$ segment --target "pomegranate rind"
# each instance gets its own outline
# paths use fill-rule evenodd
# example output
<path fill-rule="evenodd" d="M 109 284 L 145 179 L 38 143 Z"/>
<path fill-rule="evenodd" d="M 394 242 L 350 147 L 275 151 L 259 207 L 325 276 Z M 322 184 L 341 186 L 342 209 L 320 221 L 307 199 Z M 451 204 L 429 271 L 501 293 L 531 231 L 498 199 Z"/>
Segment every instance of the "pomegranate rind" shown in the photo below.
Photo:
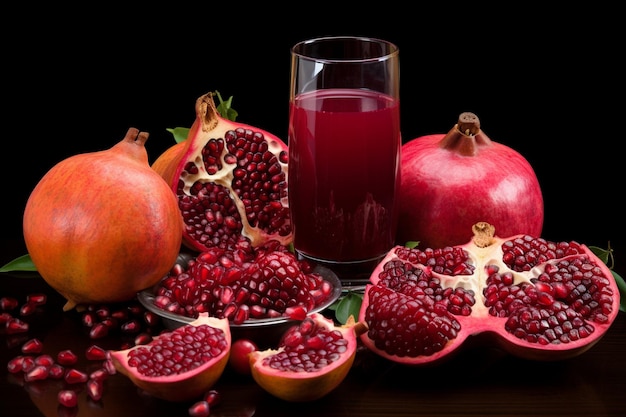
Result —
<path fill-rule="evenodd" d="M 231 335 L 228 319 L 220 319 L 203 314 L 199 318 L 184 326 L 195 326 L 206 324 L 222 330 L 228 343 L 228 349 L 223 350 L 221 354 L 212 358 L 207 362 L 188 372 L 158 377 L 147 377 L 137 372 L 135 368 L 128 364 L 128 353 L 132 350 L 144 346 L 150 346 L 153 342 L 146 345 L 135 346 L 129 349 L 110 352 L 110 356 L 116 370 L 127 377 L 138 387 L 148 394 L 161 399 L 177 402 L 193 400 L 199 397 L 213 387 L 222 375 L 228 363 L 230 355 Z M 162 334 L 154 338 L 168 337 Z"/>
<path fill-rule="evenodd" d="M 47 172 L 32 191 L 26 204 L 23 217 L 23 233 L 28 253 L 42 278 L 68 301 L 63 310 L 72 310 L 76 305 L 129 301 L 140 291 L 153 286 L 166 274 L 174 264 L 180 250 L 183 226 L 177 201 L 165 181 L 150 168 L 144 143 L 149 134 L 130 127 L 123 140 L 107 150 L 74 155 L 58 163 Z"/>
<path fill-rule="evenodd" d="M 330 320 L 319 313 L 313 313 L 308 317 L 313 317 L 316 321 L 331 329 L 339 330 L 348 342 L 347 348 L 340 359 L 315 372 L 303 372 L 279 371 L 263 365 L 263 359 L 282 352 L 284 348 L 273 349 L 251 352 L 249 355 L 251 373 L 253 378 L 259 386 L 272 395 L 283 400 L 291 402 L 304 402 L 317 400 L 327 395 L 341 384 L 348 374 L 355 360 L 357 344 L 357 334 L 356 329 L 360 325 L 350 321 L 343 326 L 337 326 Z"/>
<path fill-rule="evenodd" d="M 284 216 L 288 217 L 287 176 L 287 162 L 280 160 L 279 155 L 286 155 L 288 148 L 286 143 L 272 133 L 257 127 L 237 122 L 233 122 L 220 116 L 216 109 L 212 92 L 199 97 L 196 102 L 196 117 L 191 127 L 186 140 L 171 147 L 153 163 L 152 168 L 164 178 L 179 199 L 192 196 L 191 188 L 198 184 L 214 184 L 228 190 L 228 196 L 237 208 L 242 226 L 241 230 L 230 229 L 227 233 L 238 234 L 250 240 L 253 247 L 258 247 L 273 239 L 286 246 L 292 242 L 293 236 L 289 218 L 285 220 L 289 226 L 277 229 L 273 228 L 277 218 Z M 216 162 L 222 167 L 213 173 L 209 173 L 204 165 L 201 154 L 204 147 L 212 140 L 224 139 L 227 133 L 239 129 L 244 129 L 254 133 L 262 134 L 270 152 L 276 156 L 279 162 L 284 180 L 281 184 L 281 195 L 278 200 L 269 196 L 278 192 L 274 189 L 258 191 L 266 194 L 254 204 L 264 204 L 263 210 L 269 220 L 256 219 L 257 225 L 252 225 L 246 214 L 244 200 L 232 190 L 233 172 L 239 165 L 241 158 L 234 163 L 228 160 L 228 151 L 225 147 Z M 207 250 L 214 245 L 211 240 L 224 239 L 223 235 L 216 236 L 219 232 L 207 237 L 204 233 L 199 236 L 193 224 L 187 224 L 183 230 L 182 242 L 185 246 L 195 251 L 201 252 Z M 188 164 L 192 164 L 198 172 L 192 173 L 188 171 Z"/>
<path fill-rule="evenodd" d="M 401 179 L 399 198 L 399 225 L 396 240 L 398 244 L 419 240 L 422 247 L 438 248 L 450 245 L 463 245 L 471 236 L 471 226 L 478 221 L 487 221 L 496 227 L 500 236 L 513 236 L 518 234 L 541 235 L 544 221 L 544 202 L 541 188 L 533 167 L 519 152 L 505 145 L 492 140 L 481 130 L 476 135 L 459 132 L 456 124 L 448 134 L 425 135 L 408 141 L 402 146 Z M 443 142 L 454 134 L 456 141 Z M 468 147 L 475 152 L 469 155 L 465 153 Z"/>
<path fill-rule="evenodd" d="M 505 329 L 505 325 L 509 317 L 497 317 L 490 314 L 489 309 L 484 303 L 483 290 L 486 286 L 488 275 L 486 265 L 498 264 L 501 273 L 508 269 L 503 262 L 503 243 L 527 236 L 518 235 L 506 238 L 494 237 L 487 246 L 477 246 L 475 239 L 461 246 L 469 255 L 469 261 L 477 267 L 472 275 L 446 275 L 433 272 L 431 267 L 414 263 L 410 266 L 430 271 L 446 287 L 462 286 L 473 290 L 476 300 L 470 316 L 454 316 L 462 325 L 456 337 L 452 339 L 440 350 L 434 354 L 409 357 L 391 354 L 377 346 L 366 332 L 359 337 L 365 346 L 377 354 L 393 362 L 410 365 L 433 365 L 449 359 L 455 355 L 470 337 L 479 345 L 499 347 L 508 353 L 528 360 L 550 361 L 568 359 L 584 353 L 596 344 L 605 334 L 617 316 L 620 304 L 620 296 L 618 287 L 609 268 L 584 244 L 576 244 L 579 253 L 567 255 L 538 264 L 528 271 L 513 272 L 517 283 L 527 282 L 543 273 L 547 265 L 555 265 L 561 262 L 575 262 L 580 260 L 588 266 L 592 265 L 606 283 L 602 296 L 604 304 L 602 321 L 593 321 L 585 317 L 584 321 L 592 325 L 594 329 L 591 335 L 563 343 L 552 343 L 545 345 L 519 338 Z M 358 320 L 367 322 L 366 312 L 371 302 L 369 296 L 371 288 L 377 285 L 384 285 L 380 278 L 385 264 L 398 259 L 398 251 L 407 249 L 402 246 L 395 246 L 377 266 L 370 277 L 370 283 L 366 288 Z M 367 323 L 375 333 L 376 329 L 371 323 Z M 609 296 L 611 302 L 606 302 Z"/>

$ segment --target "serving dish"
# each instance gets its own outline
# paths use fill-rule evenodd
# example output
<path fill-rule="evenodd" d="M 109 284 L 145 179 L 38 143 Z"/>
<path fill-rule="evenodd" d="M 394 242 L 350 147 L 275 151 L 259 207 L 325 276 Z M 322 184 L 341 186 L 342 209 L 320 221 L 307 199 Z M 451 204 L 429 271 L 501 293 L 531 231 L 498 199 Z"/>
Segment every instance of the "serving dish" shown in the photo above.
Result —
<path fill-rule="evenodd" d="M 293 325 L 296 321 L 287 317 L 281 317 L 277 318 L 249 319 L 240 324 L 230 324 L 232 340 L 236 340 L 242 338 L 246 338 L 255 341 L 259 347 L 275 347 L 280 338 L 289 327 Z M 147 289 L 138 293 L 137 297 L 140 303 L 148 310 L 160 316 L 166 328 L 170 329 L 174 329 L 189 323 L 195 320 L 195 318 L 169 312 L 157 307 L 154 303 L 154 289 Z M 308 313 L 321 312 L 329 307 L 339 298 L 342 293 L 342 285 L 338 276 L 331 270 L 318 264 L 312 271 L 318 273 L 332 285 L 332 291 L 328 298 Z"/>

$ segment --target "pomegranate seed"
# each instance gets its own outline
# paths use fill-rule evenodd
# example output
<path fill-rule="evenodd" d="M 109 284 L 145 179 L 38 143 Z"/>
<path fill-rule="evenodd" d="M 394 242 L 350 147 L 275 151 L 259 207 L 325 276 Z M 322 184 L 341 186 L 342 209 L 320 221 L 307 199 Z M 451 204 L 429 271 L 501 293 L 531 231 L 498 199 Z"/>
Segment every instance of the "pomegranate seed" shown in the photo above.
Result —
<path fill-rule="evenodd" d="M 36 365 L 41 365 L 49 367 L 53 365 L 54 363 L 54 359 L 48 354 L 44 354 L 37 356 L 34 360 Z"/>
<path fill-rule="evenodd" d="M 102 380 L 106 379 L 109 375 L 108 371 L 104 368 L 100 368 L 96 370 L 89 374 L 89 379 L 98 380 Z"/>
<path fill-rule="evenodd" d="M 24 356 L 22 360 L 22 371 L 26 373 L 33 369 L 36 365 L 34 358 L 31 356 Z"/>
<path fill-rule="evenodd" d="M 122 332 L 127 334 L 136 333 L 141 330 L 141 326 L 139 322 L 138 321 L 133 319 L 126 322 L 122 324 L 121 329 Z"/>
<path fill-rule="evenodd" d="M 24 333 L 28 331 L 29 327 L 28 323 L 25 322 L 17 318 L 11 318 L 6 324 L 6 332 L 9 334 Z"/>
<path fill-rule="evenodd" d="M 189 416 L 194 417 L 206 417 L 210 416 L 210 406 L 208 402 L 204 400 L 202 400 L 192 404 L 188 410 Z"/>
<path fill-rule="evenodd" d="M 26 299 L 28 303 L 33 304 L 37 306 L 40 306 L 46 304 L 47 300 L 47 295 L 42 293 L 35 293 L 33 294 L 29 294 Z"/>
<path fill-rule="evenodd" d="M 29 382 L 39 380 L 44 380 L 48 378 L 49 372 L 49 367 L 42 365 L 37 365 L 32 369 L 24 375 L 24 381 Z"/>
<path fill-rule="evenodd" d="M 0 325 L 5 325 L 6 327 L 6 323 L 14 317 L 9 313 L 5 312 L 1 312 L 3 313 L 0 313 Z"/>
<path fill-rule="evenodd" d="M 75 391 L 71 390 L 61 390 L 58 394 L 58 402 L 62 405 L 66 407 L 76 407 L 78 403 L 77 393 Z"/>
<path fill-rule="evenodd" d="M 134 343 L 136 345 L 145 345 L 149 343 L 153 340 L 153 338 L 150 334 L 146 333 L 141 333 L 135 338 Z"/>
<path fill-rule="evenodd" d="M 7 369 L 9 373 L 18 373 L 22 371 L 23 369 L 22 365 L 23 367 L 24 356 L 19 355 L 13 358 L 8 361 L 7 365 Z"/>
<path fill-rule="evenodd" d="M 24 316 L 28 316 L 34 313 L 35 313 L 36 309 L 37 309 L 37 305 L 28 302 L 24 304 L 20 307 L 19 315 Z"/>
<path fill-rule="evenodd" d="M 26 354 L 39 353 L 43 351 L 43 344 L 39 339 L 35 338 L 28 340 L 27 342 L 22 345 L 21 351 Z"/>
<path fill-rule="evenodd" d="M 103 391 L 103 385 L 102 380 L 98 379 L 89 379 L 87 382 L 87 393 L 90 398 L 95 401 L 99 401 L 102 397 Z"/>
<path fill-rule="evenodd" d="M 88 375 L 84 372 L 74 368 L 71 368 L 66 371 L 64 378 L 67 383 L 70 384 L 85 383 L 88 379 Z"/>
<path fill-rule="evenodd" d="M 63 365 L 72 365 L 77 363 L 78 362 L 78 358 L 76 354 L 70 350 L 61 350 L 57 355 L 57 362 Z"/>
<path fill-rule="evenodd" d="M 105 337 L 108 335 L 110 327 L 105 324 L 101 322 L 94 324 L 89 333 L 89 337 L 92 339 L 100 339 Z"/>
<path fill-rule="evenodd" d="M 64 377 L 66 370 L 62 365 L 56 363 L 49 366 L 49 378 L 54 379 L 60 379 Z"/>
<path fill-rule="evenodd" d="M 86 350 L 85 354 L 87 359 L 90 360 L 105 360 L 107 357 L 107 351 L 102 348 L 96 345 L 90 345 Z"/>
<path fill-rule="evenodd" d="M 203 395 L 203 400 L 207 401 L 210 407 L 214 407 L 220 403 L 221 401 L 221 395 L 217 390 L 213 389 L 212 389 L 207 392 Z"/>
<path fill-rule="evenodd" d="M 18 307 L 19 303 L 19 302 L 16 298 L 12 297 L 3 297 L 1 298 L 0 299 L 0 309 L 4 311 L 9 311 L 13 310 Z"/>

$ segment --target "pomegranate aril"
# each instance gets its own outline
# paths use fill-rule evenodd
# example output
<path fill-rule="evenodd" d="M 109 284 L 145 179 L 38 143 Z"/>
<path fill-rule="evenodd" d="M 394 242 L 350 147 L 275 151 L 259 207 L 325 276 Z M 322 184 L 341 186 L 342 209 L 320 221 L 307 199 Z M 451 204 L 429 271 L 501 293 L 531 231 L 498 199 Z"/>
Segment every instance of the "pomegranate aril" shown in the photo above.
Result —
<path fill-rule="evenodd" d="M 44 380 L 48 378 L 49 372 L 49 367 L 42 365 L 38 365 L 23 375 L 25 382 L 29 382 L 39 380 Z"/>
<path fill-rule="evenodd" d="M 86 384 L 87 388 L 87 393 L 90 398 L 95 401 L 99 401 L 102 397 L 103 393 L 103 383 L 101 379 L 89 379 Z"/>
<path fill-rule="evenodd" d="M 74 384 L 83 383 L 87 381 L 88 380 L 88 376 L 89 375 L 84 372 L 74 368 L 69 368 L 66 372 L 64 376 L 64 380 L 69 384 Z"/>
<path fill-rule="evenodd" d="M 221 401 L 221 395 L 217 390 L 213 389 L 211 389 L 204 394 L 203 399 L 203 400 L 207 401 L 210 407 L 214 407 L 220 403 Z"/>
<path fill-rule="evenodd" d="M 189 407 L 188 412 L 189 416 L 194 417 L 206 417 L 210 416 L 210 406 L 208 402 L 204 400 L 201 400 L 196 402 Z"/>
<path fill-rule="evenodd" d="M 55 364 L 50 365 L 49 370 L 48 369 L 49 378 L 54 379 L 61 379 L 64 377 L 66 370 L 63 366 L 57 363 L 53 363 Z"/>
<path fill-rule="evenodd" d="M 23 368 L 23 366 L 24 356 L 19 355 L 13 358 L 8 361 L 7 365 L 7 369 L 9 373 L 17 373 L 22 372 Z"/>
<path fill-rule="evenodd" d="M 9 311 L 13 310 L 18 307 L 19 303 L 19 302 L 16 298 L 12 297 L 6 297 L 6 296 L 0 298 L 0 309 L 4 311 Z"/>
<path fill-rule="evenodd" d="M 26 299 L 27 303 L 37 305 L 35 306 L 40 306 L 46 304 L 47 300 L 47 295 L 43 293 L 35 293 L 27 295 Z"/>
<path fill-rule="evenodd" d="M 78 402 L 78 397 L 76 392 L 72 390 L 60 390 L 57 397 L 58 398 L 58 402 L 63 406 L 68 407 L 76 407 Z"/>
<path fill-rule="evenodd" d="M 58 351 L 57 358 L 57 362 L 63 365 L 73 365 L 77 363 L 78 361 L 78 356 L 72 351 L 67 349 L 59 352 Z"/>
<path fill-rule="evenodd" d="M 109 333 L 110 326 L 107 325 L 102 322 L 98 322 L 100 323 L 95 323 L 90 330 L 89 335 L 90 339 L 100 339 L 106 337 Z"/>
<path fill-rule="evenodd" d="M 38 365 L 42 365 L 48 367 L 52 366 L 55 362 L 51 355 L 47 354 L 42 354 L 34 358 L 35 364 Z"/>
<path fill-rule="evenodd" d="M 23 344 L 21 349 L 22 353 L 28 354 L 37 353 L 41 353 L 43 350 L 43 344 L 39 339 L 35 338 L 29 340 Z"/>
<path fill-rule="evenodd" d="M 27 302 L 20 307 L 19 314 L 22 316 L 27 316 L 31 315 L 35 313 L 37 308 L 37 305 L 32 303 Z"/>
<path fill-rule="evenodd" d="M 91 345 L 85 350 L 85 355 L 88 360 L 105 360 L 107 357 L 107 351 L 99 346 L 95 345 Z"/>
<path fill-rule="evenodd" d="M 28 323 L 17 318 L 12 318 L 6 322 L 6 332 L 9 334 L 24 333 L 28 331 L 29 329 L 29 325 Z"/>

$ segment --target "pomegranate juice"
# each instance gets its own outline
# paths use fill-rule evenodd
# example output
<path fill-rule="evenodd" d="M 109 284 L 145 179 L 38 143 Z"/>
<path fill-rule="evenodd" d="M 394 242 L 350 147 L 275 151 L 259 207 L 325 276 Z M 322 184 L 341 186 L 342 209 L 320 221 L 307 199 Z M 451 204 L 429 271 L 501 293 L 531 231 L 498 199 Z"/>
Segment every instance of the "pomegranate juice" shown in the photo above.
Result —
<path fill-rule="evenodd" d="M 331 268 L 368 275 L 379 260 L 394 244 L 397 220 L 396 195 L 400 182 L 399 166 L 401 142 L 399 103 L 384 95 L 358 90 L 323 90 L 297 96 L 291 104 L 288 145 L 290 154 L 289 165 L 289 201 L 294 229 L 294 246 L 300 255 L 320 262 Z M 369 270 L 358 272 L 361 266 Z"/>

